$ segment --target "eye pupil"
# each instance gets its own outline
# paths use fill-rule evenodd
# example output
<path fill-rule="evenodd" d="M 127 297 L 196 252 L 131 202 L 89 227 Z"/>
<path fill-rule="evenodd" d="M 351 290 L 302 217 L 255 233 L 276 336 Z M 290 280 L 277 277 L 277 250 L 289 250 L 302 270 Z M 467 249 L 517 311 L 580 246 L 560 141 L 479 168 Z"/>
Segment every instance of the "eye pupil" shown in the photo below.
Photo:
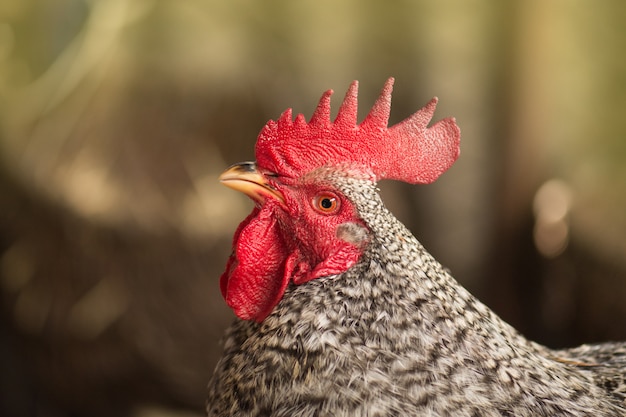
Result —
<path fill-rule="evenodd" d="M 320 206 L 324 209 L 330 209 L 332 208 L 334 203 L 334 199 L 328 198 L 323 198 L 320 202 Z"/>

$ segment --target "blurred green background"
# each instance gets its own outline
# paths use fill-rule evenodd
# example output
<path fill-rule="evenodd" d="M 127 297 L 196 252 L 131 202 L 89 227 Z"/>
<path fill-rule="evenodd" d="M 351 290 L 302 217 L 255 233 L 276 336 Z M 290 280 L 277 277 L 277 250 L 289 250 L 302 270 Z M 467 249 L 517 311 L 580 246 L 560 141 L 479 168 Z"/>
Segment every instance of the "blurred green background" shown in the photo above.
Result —
<path fill-rule="evenodd" d="M 360 80 L 361 115 L 365 115 L 387 77 L 396 77 L 391 122 L 400 121 L 436 95 L 441 99 L 435 118 L 455 116 L 463 132 L 461 159 L 436 183 L 423 188 L 394 183 L 381 183 L 386 202 L 457 279 L 528 336 L 554 347 L 626 337 L 626 3 L 621 1 L 561 0 L 491 1 L 332 1 L 2 0 L 0 12 L 0 416 L 202 416 L 205 387 L 220 351 L 219 338 L 233 317 L 220 298 L 217 281 L 229 254 L 232 234 L 252 206 L 244 197 L 219 185 L 215 177 L 231 163 L 252 159 L 255 138 L 262 125 L 288 107 L 310 116 L 322 92 L 333 87 L 335 109 L 352 79 Z"/>

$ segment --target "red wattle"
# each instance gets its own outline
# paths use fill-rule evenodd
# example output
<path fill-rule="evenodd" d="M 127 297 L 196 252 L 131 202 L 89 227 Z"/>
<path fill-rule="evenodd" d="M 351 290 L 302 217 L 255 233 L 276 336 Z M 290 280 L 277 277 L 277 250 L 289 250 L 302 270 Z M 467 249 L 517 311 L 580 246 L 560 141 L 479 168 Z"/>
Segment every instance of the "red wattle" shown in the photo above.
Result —
<path fill-rule="evenodd" d="M 289 274 L 285 274 L 284 267 L 287 256 L 287 249 L 285 245 L 270 206 L 266 204 L 262 209 L 255 208 L 251 214 L 241 223 L 234 236 L 234 252 L 229 259 L 226 270 L 220 279 L 220 288 L 227 303 L 234 311 L 237 316 L 243 319 L 261 321 L 267 316 L 282 297 L 289 280 Z"/>

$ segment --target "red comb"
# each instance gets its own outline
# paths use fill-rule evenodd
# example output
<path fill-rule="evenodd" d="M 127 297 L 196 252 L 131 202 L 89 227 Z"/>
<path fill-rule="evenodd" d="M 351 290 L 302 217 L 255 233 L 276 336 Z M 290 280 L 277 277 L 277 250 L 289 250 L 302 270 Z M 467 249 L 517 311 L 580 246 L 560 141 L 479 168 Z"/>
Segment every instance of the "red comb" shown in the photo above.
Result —
<path fill-rule="evenodd" d="M 289 177 L 297 177 L 316 168 L 326 166 L 356 166 L 373 176 L 375 180 L 393 179 L 411 183 L 429 183 L 435 180 L 452 165 L 459 155 L 460 131 L 453 118 L 446 118 L 428 127 L 436 107 L 437 98 L 433 98 L 426 106 L 398 124 L 388 127 L 388 122 L 391 106 L 391 96 L 394 79 L 389 78 L 366 118 L 357 126 L 357 111 L 358 81 L 353 81 L 333 123 L 330 119 L 330 98 L 333 92 L 329 90 L 323 94 L 315 111 L 308 124 L 301 113 L 292 121 L 292 109 L 287 109 L 277 121 L 270 120 L 259 134 L 256 146 L 256 157 L 258 166 L 277 174 Z"/>

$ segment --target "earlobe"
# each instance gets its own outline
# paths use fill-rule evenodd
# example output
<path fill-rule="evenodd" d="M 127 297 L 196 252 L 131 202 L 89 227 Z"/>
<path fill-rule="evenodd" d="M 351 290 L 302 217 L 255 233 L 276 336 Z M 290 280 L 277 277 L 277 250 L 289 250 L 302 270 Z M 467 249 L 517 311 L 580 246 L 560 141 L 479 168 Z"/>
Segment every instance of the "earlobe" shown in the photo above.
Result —
<path fill-rule="evenodd" d="M 358 247 L 362 247 L 369 240 L 369 236 L 370 232 L 365 226 L 356 222 L 347 222 L 339 225 L 336 230 L 336 237 L 348 243 L 349 243 Z"/>

